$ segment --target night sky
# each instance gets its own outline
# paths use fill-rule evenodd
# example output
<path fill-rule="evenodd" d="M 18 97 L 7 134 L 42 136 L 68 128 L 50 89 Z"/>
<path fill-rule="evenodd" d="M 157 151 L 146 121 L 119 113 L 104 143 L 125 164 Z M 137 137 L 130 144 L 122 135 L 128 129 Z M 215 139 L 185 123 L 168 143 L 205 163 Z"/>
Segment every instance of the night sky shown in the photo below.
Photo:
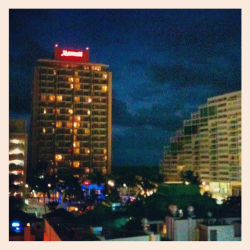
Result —
<path fill-rule="evenodd" d="M 55 44 L 62 48 L 75 49 L 81 50 L 90 47 L 90 61 L 108 64 L 113 75 L 113 166 L 158 166 L 162 156 L 163 146 L 169 144 L 169 139 L 177 129 L 182 128 L 183 120 L 190 118 L 191 112 L 196 111 L 199 105 L 206 104 L 206 98 L 230 92 L 241 90 L 241 10 L 237 9 L 214 10 L 204 9 L 172 10 L 168 9 L 136 10 L 123 9 L 103 10 L 84 9 L 68 10 L 39 10 L 11 9 L 9 13 L 9 110 L 10 118 L 30 118 L 31 102 L 31 86 L 37 58 L 51 58 Z"/>

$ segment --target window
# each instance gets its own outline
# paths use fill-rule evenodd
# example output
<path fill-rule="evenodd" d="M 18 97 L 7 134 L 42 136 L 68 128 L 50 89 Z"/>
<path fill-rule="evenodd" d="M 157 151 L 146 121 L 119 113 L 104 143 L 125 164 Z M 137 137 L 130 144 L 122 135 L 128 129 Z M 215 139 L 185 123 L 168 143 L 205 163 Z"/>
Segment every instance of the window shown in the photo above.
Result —
<path fill-rule="evenodd" d="M 79 78 L 75 78 L 75 82 L 78 83 L 79 83 Z"/>
<path fill-rule="evenodd" d="M 105 85 L 106 86 L 102 86 L 102 91 L 107 91 L 107 86 Z"/>
<path fill-rule="evenodd" d="M 62 122 L 58 121 L 56 123 L 56 127 L 61 127 L 62 126 Z"/>
<path fill-rule="evenodd" d="M 90 130 L 89 129 L 85 129 L 85 134 L 88 135 L 90 134 Z"/>
<path fill-rule="evenodd" d="M 90 153 L 90 150 L 89 149 L 85 149 L 85 153 L 88 154 Z"/>
<path fill-rule="evenodd" d="M 108 76 L 107 73 L 106 73 L 101 76 L 105 79 L 107 79 Z"/>
<path fill-rule="evenodd" d="M 60 114 L 60 109 L 53 109 L 53 113 L 56 114 Z"/>
<path fill-rule="evenodd" d="M 74 127 L 76 128 L 80 127 L 80 123 L 76 122 L 74 122 Z"/>
<path fill-rule="evenodd" d="M 80 150 L 79 152 L 79 148 L 75 148 L 77 149 L 74 149 L 74 154 L 79 154 Z"/>
<path fill-rule="evenodd" d="M 92 70 L 100 71 L 101 70 L 101 66 L 92 66 L 92 68 L 91 66 Z"/>
<path fill-rule="evenodd" d="M 57 96 L 57 101 L 62 101 L 62 96 Z"/>
<path fill-rule="evenodd" d="M 62 159 L 62 155 L 56 155 L 55 158 L 56 161 L 61 161 Z"/>
<path fill-rule="evenodd" d="M 68 122 L 67 125 L 67 127 L 72 127 L 72 123 L 70 122 Z"/>
<path fill-rule="evenodd" d="M 80 164 L 80 162 L 78 162 L 74 161 L 73 164 L 74 169 L 75 168 L 79 168 Z"/>
<path fill-rule="evenodd" d="M 75 97 L 75 101 L 78 102 L 80 101 L 80 97 Z"/>
<path fill-rule="evenodd" d="M 74 134 L 77 134 L 77 129 L 71 130 L 73 129 L 70 129 L 70 133 L 72 133 L 72 130 Z"/>
<path fill-rule="evenodd" d="M 78 141 L 74 141 L 73 143 L 73 147 L 79 147 L 80 146 L 80 142 Z"/>
<path fill-rule="evenodd" d="M 51 101 L 55 101 L 55 96 L 49 96 L 49 100 Z"/>
<path fill-rule="evenodd" d="M 42 101 L 46 101 L 47 97 L 46 99 L 46 95 L 41 95 L 41 99 Z"/>
<path fill-rule="evenodd" d="M 89 116 L 91 114 L 90 110 L 88 110 L 87 113 Z"/>
<path fill-rule="evenodd" d="M 46 133 L 46 129 L 44 127 L 43 129 L 43 133 Z"/>
<path fill-rule="evenodd" d="M 70 82 L 73 82 L 73 78 L 68 78 L 69 83 Z"/>
<path fill-rule="evenodd" d="M 71 109 L 70 109 L 67 111 L 71 114 L 73 114 L 73 110 Z"/>
<path fill-rule="evenodd" d="M 80 84 L 75 84 L 75 89 L 80 89 Z"/>

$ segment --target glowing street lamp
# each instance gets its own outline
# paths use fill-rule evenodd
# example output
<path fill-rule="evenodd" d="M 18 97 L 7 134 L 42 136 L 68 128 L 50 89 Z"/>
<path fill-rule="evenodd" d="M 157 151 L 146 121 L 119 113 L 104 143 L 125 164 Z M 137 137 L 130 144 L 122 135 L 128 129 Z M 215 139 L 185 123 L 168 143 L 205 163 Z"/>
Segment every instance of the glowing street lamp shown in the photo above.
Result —
<path fill-rule="evenodd" d="M 27 184 L 25 184 L 26 192 L 26 198 L 28 198 L 28 189 L 29 185 Z"/>

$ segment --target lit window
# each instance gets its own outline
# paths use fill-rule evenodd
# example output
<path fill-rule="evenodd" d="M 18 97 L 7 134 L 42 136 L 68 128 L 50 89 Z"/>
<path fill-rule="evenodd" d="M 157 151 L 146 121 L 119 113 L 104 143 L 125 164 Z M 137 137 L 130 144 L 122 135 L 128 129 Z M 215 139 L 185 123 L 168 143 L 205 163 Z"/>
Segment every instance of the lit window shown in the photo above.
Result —
<path fill-rule="evenodd" d="M 79 127 L 80 125 L 80 123 L 74 122 L 74 127 Z"/>
<path fill-rule="evenodd" d="M 107 150 L 105 149 L 104 148 L 103 153 L 106 154 Z"/>
<path fill-rule="evenodd" d="M 73 82 L 73 78 L 68 78 L 69 83 L 70 82 Z"/>
<path fill-rule="evenodd" d="M 84 66 L 85 71 L 86 70 L 89 70 L 89 66 Z"/>
<path fill-rule="evenodd" d="M 90 98 L 88 98 L 88 102 L 91 103 L 92 101 L 92 99 Z"/>
<path fill-rule="evenodd" d="M 43 129 L 43 133 L 46 133 L 46 129 L 44 127 Z"/>
<path fill-rule="evenodd" d="M 67 111 L 71 114 L 73 114 L 73 110 L 71 109 L 70 109 Z"/>
<path fill-rule="evenodd" d="M 55 130 L 55 129 L 53 127 L 52 132 L 53 134 Z"/>
<path fill-rule="evenodd" d="M 46 101 L 47 97 L 46 99 L 46 95 L 41 95 L 41 99 L 42 101 Z"/>
<path fill-rule="evenodd" d="M 104 79 L 107 79 L 108 75 L 107 73 L 106 73 L 102 75 Z"/>
<path fill-rule="evenodd" d="M 62 159 L 62 155 L 56 155 L 55 158 L 56 161 L 61 161 Z"/>
<path fill-rule="evenodd" d="M 57 101 L 62 101 L 62 96 L 57 96 Z"/>
<path fill-rule="evenodd" d="M 101 70 L 101 66 L 92 66 L 92 70 L 100 71 Z"/>
<path fill-rule="evenodd" d="M 85 171 L 87 173 L 89 173 L 89 168 L 86 168 Z"/>
<path fill-rule="evenodd" d="M 77 129 L 71 130 L 73 129 L 70 129 L 70 133 L 72 133 L 73 130 L 74 134 L 77 134 Z"/>
<path fill-rule="evenodd" d="M 55 96 L 49 96 L 49 100 L 51 101 L 55 101 Z"/>
<path fill-rule="evenodd" d="M 85 129 L 85 134 L 89 135 L 90 134 L 90 130 L 89 129 Z"/>
<path fill-rule="evenodd" d="M 72 127 L 72 123 L 70 122 L 68 122 L 67 125 L 67 127 Z"/>
<path fill-rule="evenodd" d="M 104 160 L 107 160 L 107 156 L 106 157 L 105 155 Z"/>
<path fill-rule="evenodd" d="M 80 97 L 75 97 L 75 101 L 78 101 L 76 102 L 80 101 Z"/>
<path fill-rule="evenodd" d="M 13 161 L 9 161 L 9 165 L 12 164 L 24 166 L 24 161 L 22 160 L 11 160 Z"/>
<path fill-rule="evenodd" d="M 90 150 L 89 149 L 85 149 L 85 153 L 88 154 L 90 153 Z"/>
<path fill-rule="evenodd" d="M 80 84 L 75 84 L 75 89 L 80 89 Z"/>
<path fill-rule="evenodd" d="M 46 109 L 44 109 L 43 113 L 46 114 Z"/>
<path fill-rule="evenodd" d="M 102 91 L 107 91 L 107 86 L 102 86 Z"/>
<path fill-rule="evenodd" d="M 77 149 L 74 149 L 74 154 L 79 154 L 80 150 L 79 152 L 79 148 L 75 148 Z"/>
<path fill-rule="evenodd" d="M 73 89 L 74 85 L 72 84 L 70 84 L 71 89 Z"/>
<path fill-rule="evenodd" d="M 74 169 L 75 168 L 79 168 L 80 164 L 80 162 L 78 162 L 74 161 L 73 164 Z"/>
<path fill-rule="evenodd" d="M 53 74 L 56 75 L 56 70 L 55 71 L 54 69 Z"/>
<path fill-rule="evenodd" d="M 79 83 L 79 78 L 75 78 L 75 82 L 78 83 Z"/>
<path fill-rule="evenodd" d="M 53 113 L 56 114 L 60 114 L 60 109 L 53 109 Z"/>
<path fill-rule="evenodd" d="M 75 72 L 75 76 L 78 76 L 78 72 L 76 70 Z"/>
<path fill-rule="evenodd" d="M 106 174 L 107 170 L 106 172 L 106 168 L 103 168 L 102 170 L 103 174 Z"/>
<path fill-rule="evenodd" d="M 56 121 L 56 127 L 61 127 L 62 126 L 62 122 L 58 121 L 57 123 Z"/>
<path fill-rule="evenodd" d="M 91 114 L 90 110 L 88 110 L 87 113 L 89 116 Z"/>
<path fill-rule="evenodd" d="M 10 155 L 15 154 L 24 154 L 24 151 L 19 149 L 19 148 L 14 149 L 16 150 L 10 151 L 9 152 Z"/>
<path fill-rule="evenodd" d="M 80 116 L 77 116 L 76 118 L 79 122 L 80 120 Z"/>

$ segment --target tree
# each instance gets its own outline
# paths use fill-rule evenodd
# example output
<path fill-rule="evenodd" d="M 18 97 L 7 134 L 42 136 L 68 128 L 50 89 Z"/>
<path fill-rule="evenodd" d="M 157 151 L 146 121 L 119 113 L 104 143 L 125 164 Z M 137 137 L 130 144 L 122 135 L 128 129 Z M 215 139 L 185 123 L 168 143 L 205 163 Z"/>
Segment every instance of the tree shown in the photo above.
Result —
<path fill-rule="evenodd" d="M 188 171 L 182 171 L 180 174 L 181 180 L 184 182 L 189 182 L 190 184 L 199 185 L 200 185 L 200 182 L 198 174 L 194 175 L 194 172 L 190 170 L 186 170 Z"/>
<path fill-rule="evenodd" d="M 24 210 L 26 207 L 26 205 L 24 201 L 21 197 L 10 196 L 9 199 L 9 211 L 16 210 L 14 209 Z"/>
<path fill-rule="evenodd" d="M 91 198 L 90 196 L 90 199 L 94 204 L 99 196 L 97 193 L 95 189 L 91 189 L 90 194 Z"/>
<path fill-rule="evenodd" d="M 39 192 L 43 193 L 44 203 L 44 209 L 46 214 L 46 209 L 45 196 L 47 195 L 48 198 L 50 198 L 50 191 L 54 188 L 56 187 L 56 183 L 57 181 L 54 174 L 51 173 L 51 169 L 48 162 L 44 161 L 39 161 L 36 168 L 36 172 L 33 172 L 33 177 L 30 181 L 30 186 L 35 190 L 38 192 Z"/>
<path fill-rule="evenodd" d="M 75 177 L 74 177 L 71 173 L 66 176 L 65 175 L 63 181 L 60 185 L 63 190 L 64 190 L 65 194 L 65 199 L 67 196 L 69 200 L 71 199 L 78 200 L 82 200 L 83 198 L 83 194 L 81 186 L 79 183 L 77 178 Z"/>
<path fill-rule="evenodd" d="M 103 174 L 99 172 L 94 172 L 90 174 L 89 173 L 88 179 L 92 181 L 91 182 L 96 184 L 99 185 L 103 184 L 107 182 L 107 178 L 106 175 Z"/>

